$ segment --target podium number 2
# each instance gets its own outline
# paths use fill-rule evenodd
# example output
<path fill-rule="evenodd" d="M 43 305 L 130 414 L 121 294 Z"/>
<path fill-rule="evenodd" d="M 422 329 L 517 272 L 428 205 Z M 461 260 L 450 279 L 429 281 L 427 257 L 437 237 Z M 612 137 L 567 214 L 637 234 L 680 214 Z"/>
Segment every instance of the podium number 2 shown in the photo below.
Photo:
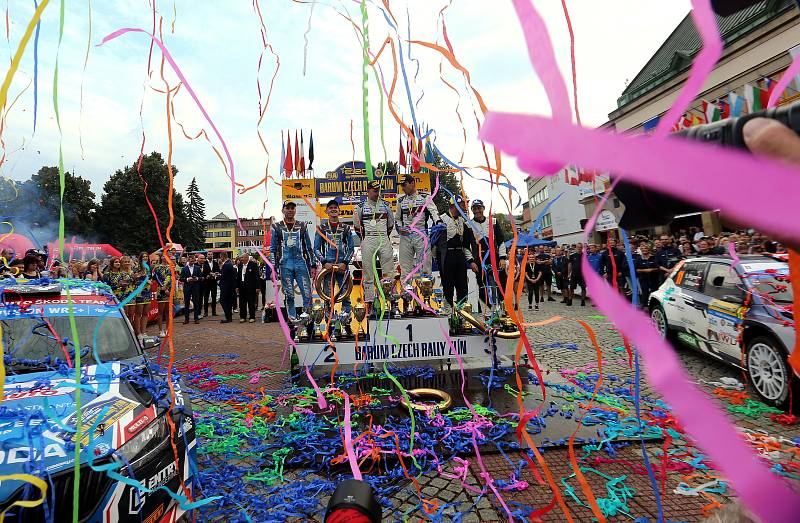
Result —
<path fill-rule="evenodd" d="M 408 332 L 408 340 L 409 342 L 413 342 L 413 324 L 409 323 L 406 328 L 407 328 Z"/>

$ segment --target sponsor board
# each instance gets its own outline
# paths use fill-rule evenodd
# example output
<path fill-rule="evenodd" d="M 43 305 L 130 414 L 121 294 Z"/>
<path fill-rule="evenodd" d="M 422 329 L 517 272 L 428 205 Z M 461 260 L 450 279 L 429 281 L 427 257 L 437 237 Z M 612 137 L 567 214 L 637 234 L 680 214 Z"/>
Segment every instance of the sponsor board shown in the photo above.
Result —
<path fill-rule="evenodd" d="M 440 317 L 391 320 L 382 324 L 369 322 L 370 340 L 359 339 L 358 345 L 353 341 L 342 341 L 334 344 L 324 343 L 298 343 L 297 348 L 300 365 L 332 365 L 337 362 L 345 365 L 366 362 L 396 362 L 446 359 L 459 357 L 468 358 L 491 358 L 488 337 L 483 335 L 451 336 L 452 344 L 448 343 L 445 335 L 449 330 L 448 318 Z M 498 339 L 498 348 L 504 346 Z"/>
<path fill-rule="evenodd" d="M 141 404 L 112 392 L 107 392 L 82 408 L 81 425 L 82 445 L 88 444 L 90 435 L 88 431 L 97 423 L 96 432 L 101 434 L 128 413 L 136 409 Z M 76 425 L 77 413 L 73 413 L 62 420 L 63 424 L 69 427 Z M 73 440 L 73 434 L 62 430 L 57 435 L 65 440 Z M 98 418 L 106 408 L 105 417 L 98 422 Z"/>

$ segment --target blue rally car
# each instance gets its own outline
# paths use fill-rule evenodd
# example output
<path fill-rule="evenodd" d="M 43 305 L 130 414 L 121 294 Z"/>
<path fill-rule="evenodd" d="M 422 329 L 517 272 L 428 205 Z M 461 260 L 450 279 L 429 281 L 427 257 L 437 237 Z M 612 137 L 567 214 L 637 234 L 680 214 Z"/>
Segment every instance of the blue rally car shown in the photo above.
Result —
<path fill-rule="evenodd" d="M 80 467 L 77 504 L 78 522 L 104 522 L 173 523 L 183 516 L 188 499 L 193 499 L 192 481 L 196 433 L 190 407 L 182 393 L 179 381 L 174 381 L 175 404 L 170 414 L 171 397 L 166 380 L 148 365 L 130 325 L 108 288 L 101 284 L 74 282 L 17 282 L 3 279 L 0 283 L 0 330 L 6 375 L 0 412 L 0 476 L 27 474 L 43 479 L 47 486 L 43 500 L 31 507 L 19 502 L 42 500 L 42 491 L 31 482 L 3 478 L 0 482 L 0 513 L 5 513 L 5 521 L 73 521 L 76 444 L 80 446 Z M 70 289 L 73 317 L 77 328 L 81 369 L 79 442 L 75 373 L 76 346 L 70 323 L 70 308 L 64 286 L 77 286 Z"/>

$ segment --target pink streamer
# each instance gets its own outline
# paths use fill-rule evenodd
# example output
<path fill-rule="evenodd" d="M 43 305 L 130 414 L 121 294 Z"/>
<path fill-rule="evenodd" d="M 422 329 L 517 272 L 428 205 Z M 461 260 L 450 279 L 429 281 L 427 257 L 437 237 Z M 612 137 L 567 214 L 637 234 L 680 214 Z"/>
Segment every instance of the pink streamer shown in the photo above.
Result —
<path fill-rule="evenodd" d="M 729 480 L 747 506 L 766 522 L 783 522 L 793 520 L 800 511 L 800 497 L 795 493 L 762 462 L 753 453 L 731 422 L 700 389 L 690 382 L 673 349 L 657 332 L 643 313 L 632 306 L 617 292 L 610 287 L 593 271 L 584 256 L 582 266 L 589 291 L 598 308 L 615 321 L 616 326 L 636 345 L 644 360 L 648 379 L 672 407 L 676 416 L 701 448 Z"/>
<path fill-rule="evenodd" d="M 787 238 L 800 237 L 800 220 L 789 218 L 798 216 L 796 195 L 800 193 L 800 170 L 763 157 L 756 158 L 746 152 L 715 148 L 704 144 L 671 138 L 636 136 L 621 136 L 605 130 L 591 130 L 537 116 L 503 113 L 489 113 L 480 135 L 481 139 L 497 145 L 504 152 L 517 157 L 520 169 L 541 175 L 537 168 L 543 160 L 578 165 L 624 176 L 626 180 L 686 199 L 707 208 L 719 208 L 726 215 L 736 220 Z"/>
<path fill-rule="evenodd" d="M 544 20 L 529 0 L 512 0 L 525 36 L 528 52 L 532 65 L 544 87 L 552 109 L 553 120 L 572 122 L 571 107 L 565 81 L 559 70 L 551 40 Z"/>
<path fill-rule="evenodd" d="M 768 102 L 767 107 L 771 108 L 776 106 L 780 98 L 794 78 L 800 73 L 800 54 L 794 58 L 791 65 L 784 73 L 770 95 Z"/>
<path fill-rule="evenodd" d="M 701 91 L 703 84 L 722 54 L 723 46 L 716 23 L 716 19 L 709 0 L 692 0 L 693 11 L 692 16 L 695 24 L 703 40 L 703 47 L 695 59 L 687 80 L 677 99 L 660 121 L 653 136 L 663 137 L 669 134 L 676 122 L 683 117 L 684 112 Z"/>
<path fill-rule="evenodd" d="M 344 444 L 354 479 L 359 480 L 363 479 L 353 447 L 352 438 L 351 416 L 350 401 L 349 395 L 345 392 L 342 392 L 344 397 L 344 416 L 343 420 L 344 428 Z"/>
<path fill-rule="evenodd" d="M 235 188 L 236 184 L 235 177 L 234 164 L 230 153 L 226 143 L 221 134 L 203 106 L 190 84 L 165 46 L 156 36 L 145 30 L 137 28 L 122 28 L 115 31 L 103 38 L 98 47 L 123 35 L 131 32 L 142 33 L 150 37 L 152 45 L 153 41 L 161 50 L 165 59 L 166 59 L 181 82 L 185 86 L 186 90 L 190 95 L 219 140 L 225 153 L 229 168 L 231 183 L 231 198 L 233 210 L 236 217 L 239 228 L 243 228 L 236 208 L 235 195 L 236 193 Z"/>

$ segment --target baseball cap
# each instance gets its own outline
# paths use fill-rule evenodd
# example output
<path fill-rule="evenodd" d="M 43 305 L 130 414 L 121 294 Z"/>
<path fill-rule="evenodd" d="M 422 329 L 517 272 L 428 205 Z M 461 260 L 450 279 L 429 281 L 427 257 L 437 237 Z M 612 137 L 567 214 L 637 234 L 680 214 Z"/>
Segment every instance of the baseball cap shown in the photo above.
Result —
<path fill-rule="evenodd" d="M 478 206 L 482 207 L 486 207 L 485 206 L 482 200 L 478 199 L 475 199 L 472 203 L 471 207 L 473 208 Z"/>
<path fill-rule="evenodd" d="M 369 189 L 380 190 L 381 186 L 380 187 L 380 182 L 376 180 L 375 180 L 368 182 L 367 187 Z"/>
<path fill-rule="evenodd" d="M 415 183 L 416 180 L 413 175 L 409 174 L 406 174 L 401 181 L 401 184 L 404 185 L 408 183 Z"/>
<path fill-rule="evenodd" d="M 284 200 L 282 207 L 283 208 L 290 206 L 296 207 L 296 203 L 294 201 L 290 200 Z"/>

